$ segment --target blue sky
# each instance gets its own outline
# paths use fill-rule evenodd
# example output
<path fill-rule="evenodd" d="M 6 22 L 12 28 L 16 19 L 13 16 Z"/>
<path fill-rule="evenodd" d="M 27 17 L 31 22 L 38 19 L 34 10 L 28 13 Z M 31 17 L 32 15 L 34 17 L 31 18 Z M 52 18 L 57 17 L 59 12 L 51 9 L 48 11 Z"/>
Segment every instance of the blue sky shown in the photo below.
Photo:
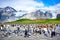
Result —
<path fill-rule="evenodd" d="M 42 1 L 46 6 L 50 6 L 60 3 L 60 0 L 34 0 L 38 2 Z"/>
<path fill-rule="evenodd" d="M 32 11 L 36 9 L 41 9 L 39 8 L 44 9 L 49 9 L 47 8 L 52 9 L 60 9 L 57 7 L 60 7 L 60 0 L 0 0 L 0 7 L 3 7 L 10 6 L 16 9 L 17 10 L 23 10 Z"/>

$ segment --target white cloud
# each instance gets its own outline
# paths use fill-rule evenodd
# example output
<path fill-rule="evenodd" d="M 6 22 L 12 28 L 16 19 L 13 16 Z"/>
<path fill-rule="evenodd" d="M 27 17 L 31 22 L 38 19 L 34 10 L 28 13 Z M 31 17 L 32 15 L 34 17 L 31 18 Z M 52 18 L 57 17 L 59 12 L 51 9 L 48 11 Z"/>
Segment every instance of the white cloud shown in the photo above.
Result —
<path fill-rule="evenodd" d="M 43 7 L 45 5 L 41 2 L 39 3 L 33 0 L 18 0 L 17 2 L 13 2 L 15 5 L 14 4 L 15 8 L 15 9 L 20 10 L 20 9 L 23 10 L 31 11 L 35 9 L 37 9 L 37 7 Z"/>
<path fill-rule="evenodd" d="M 44 3 L 41 1 L 42 2 L 37 2 L 33 0 L 5 0 L 3 3 L 1 0 L 2 4 L 0 2 L 0 6 L 3 6 L 1 7 L 6 6 L 10 6 L 18 10 L 26 10 L 31 11 L 35 9 L 40 9 L 38 8 L 42 9 L 46 9 L 53 10 L 60 9 L 60 3 L 52 6 L 46 7 Z"/>
<path fill-rule="evenodd" d="M 29 8 L 34 8 L 35 10 L 35 8 L 44 6 L 45 5 L 41 2 L 39 3 L 33 0 L 6 0 L 1 4 L 0 5 L 5 7 L 6 6 L 10 6 L 18 10 L 21 9 L 25 10 L 29 9 L 31 11 Z M 1 2 L 2 2 L 2 1 L 1 0 Z"/>

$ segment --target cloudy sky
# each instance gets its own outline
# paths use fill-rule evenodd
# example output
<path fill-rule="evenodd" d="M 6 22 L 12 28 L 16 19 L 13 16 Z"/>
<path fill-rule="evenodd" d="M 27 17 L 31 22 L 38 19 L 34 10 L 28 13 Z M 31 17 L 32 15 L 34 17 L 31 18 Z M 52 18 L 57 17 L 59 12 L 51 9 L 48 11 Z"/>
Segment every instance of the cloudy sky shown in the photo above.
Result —
<path fill-rule="evenodd" d="M 51 9 L 49 10 L 53 9 L 51 10 L 59 9 L 60 5 L 60 0 L 0 0 L 0 7 L 3 7 L 10 6 L 16 9 L 17 10 L 25 10 L 29 11 L 29 12 L 34 10 L 37 9 Z"/>

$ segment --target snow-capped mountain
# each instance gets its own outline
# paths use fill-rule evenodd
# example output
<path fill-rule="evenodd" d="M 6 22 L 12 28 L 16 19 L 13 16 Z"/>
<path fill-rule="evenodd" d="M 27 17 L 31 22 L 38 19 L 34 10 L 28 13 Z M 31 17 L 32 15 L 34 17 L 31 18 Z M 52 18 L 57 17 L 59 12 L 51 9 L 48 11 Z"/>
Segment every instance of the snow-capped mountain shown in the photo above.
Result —
<path fill-rule="evenodd" d="M 45 13 L 40 10 L 37 10 L 37 11 L 25 14 L 20 18 L 23 19 L 33 19 L 31 20 L 38 19 L 51 19 L 52 17 L 52 13 L 51 13 L 48 11 L 45 12 Z"/>
<path fill-rule="evenodd" d="M 31 20 L 40 19 L 50 19 L 60 17 L 60 11 L 58 10 L 49 10 L 43 9 L 45 10 L 42 9 L 36 10 L 32 12 L 28 13 L 27 11 L 23 10 L 16 11 L 14 8 L 8 6 L 4 8 L 0 8 L 0 22 L 5 22 L 10 21 L 8 22 L 13 21 L 14 21 L 18 19 L 33 19 Z"/>
<path fill-rule="evenodd" d="M 15 18 L 15 12 L 18 12 L 13 8 L 8 6 L 4 8 L 0 8 L 0 22 L 9 21 L 8 19 L 13 19 L 14 20 L 13 18 Z M 11 21 L 13 20 L 9 20 Z"/>
<path fill-rule="evenodd" d="M 44 16 L 48 19 L 52 18 L 52 16 L 53 16 L 51 12 L 47 11 L 44 13 Z"/>

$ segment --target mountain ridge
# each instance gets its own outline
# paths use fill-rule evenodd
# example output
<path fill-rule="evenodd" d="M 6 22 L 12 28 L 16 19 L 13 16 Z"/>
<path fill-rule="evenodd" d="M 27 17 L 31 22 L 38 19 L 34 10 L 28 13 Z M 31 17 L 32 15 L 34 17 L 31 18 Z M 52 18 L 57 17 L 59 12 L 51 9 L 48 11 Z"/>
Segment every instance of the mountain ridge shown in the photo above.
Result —
<path fill-rule="evenodd" d="M 38 19 L 48 19 L 52 18 L 52 13 L 51 13 L 47 11 L 44 13 L 42 11 L 38 10 L 37 11 L 29 13 L 23 15 L 21 19 L 33 19 L 31 20 Z"/>
<path fill-rule="evenodd" d="M 58 11 L 54 10 L 55 11 L 47 10 L 42 11 L 44 10 L 42 9 L 41 9 L 28 13 L 26 13 L 28 12 L 24 10 L 20 10 L 18 11 L 13 8 L 9 6 L 2 8 L 0 8 L 0 22 L 7 22 L 14 21 L 20 19 L 29 19 L 33 20 L 42 19 L 52 19 L 54 18 L 52 17 L 57 18 L 57 16 L 58 16 L 60 12 L 57 10 Z M 17 11 L 18 13 L 19 11 L 19 15 L 20 15 L 22 16 L 20 16 L 18 16 L 16 19 L 16 14 L 18 14 Z M 22 12 L 25 14 L 21 15 L 21 11 Z M 54 16 L 53 17 L 53 15 L 54 15 Z"/>

